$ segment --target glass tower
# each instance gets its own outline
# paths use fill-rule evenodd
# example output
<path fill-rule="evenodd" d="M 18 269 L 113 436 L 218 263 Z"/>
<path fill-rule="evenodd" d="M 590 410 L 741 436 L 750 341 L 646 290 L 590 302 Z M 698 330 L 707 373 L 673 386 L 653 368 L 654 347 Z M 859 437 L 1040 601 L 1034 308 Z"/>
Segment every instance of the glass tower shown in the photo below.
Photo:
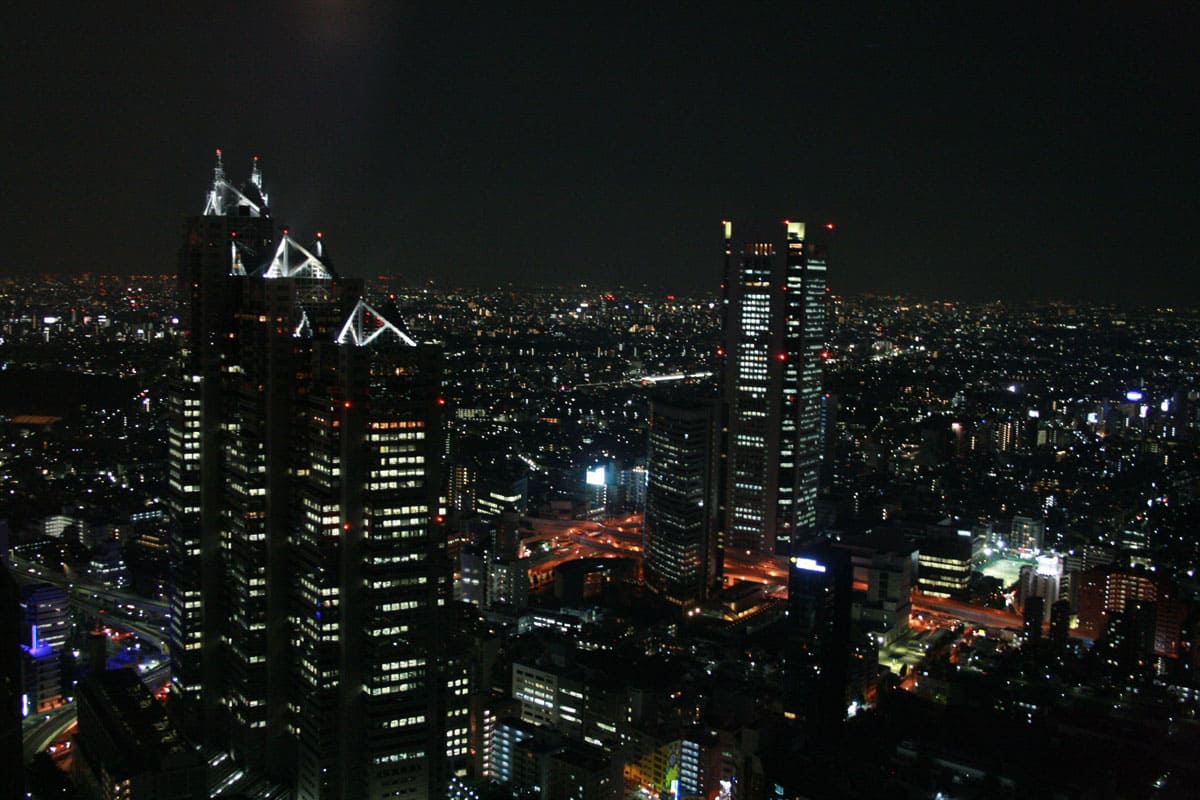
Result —
<path fill-rule="evenodd" d="M 820 455 L 820 426 L 826 281 L 825 246 L 805 239 L 805 223 L 785 221 L 781 225 L 752 229 L 735 240 L 733 223 L 723 222 L 726 261 L 723 288 L 723 348 L 722 513 L 721 547 L 758 554 L 788 553 L 814 534 Z"/>
<path fill-rule="evenodd" d="M 716 541 L 716 404 L 707 398 L 660 395 L 651 399 L 649 422 L 648 484 L 645 520 L 646 542 L 644 570 L 646 583 L 661 596 L 678 605 L 688 605 L 705 600 L 715 569 Z"/>

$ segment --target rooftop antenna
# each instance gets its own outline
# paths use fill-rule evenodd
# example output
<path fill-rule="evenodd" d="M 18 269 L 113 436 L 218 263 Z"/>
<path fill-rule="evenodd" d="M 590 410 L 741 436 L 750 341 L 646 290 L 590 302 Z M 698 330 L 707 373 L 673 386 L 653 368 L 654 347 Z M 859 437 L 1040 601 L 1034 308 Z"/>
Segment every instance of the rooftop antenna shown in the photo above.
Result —
<path fill-rule="evenodd" d="M 216 148 L 216 163 L 214 169 L 213 185 L 208 194 L 204 215 L 211 215 L 220 216 L 224 215 L 224 194 L 223 189 L 226 184 L 222 158 L 222 149 Z"/>
<path fill-rule="evenodd" d="M 267 193 L 263 190 L 262 175 L 259 156 L 255 155 L 252 158 L 252 170 L 250 178 L 252 183 L 256 186 L 262 199 L 264 208 L 269 206 L 269 201 Z"/>

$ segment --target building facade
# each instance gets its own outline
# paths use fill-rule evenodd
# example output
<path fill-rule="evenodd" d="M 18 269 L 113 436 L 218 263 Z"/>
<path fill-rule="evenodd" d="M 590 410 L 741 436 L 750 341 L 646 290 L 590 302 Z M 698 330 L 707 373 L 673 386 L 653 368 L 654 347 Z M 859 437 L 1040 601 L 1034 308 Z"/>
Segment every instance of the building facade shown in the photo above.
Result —
<path fill-rule="evenodd" d="M 272 222 L 256 159 L 249 183 L 234 189 L 219 160 L 204 215 L 188 220 L 179 266 L 187 331 L 169 401 L 169 463 L 173 570 L 171 645 L 175 702 L 198 709 L 205 745 L 229 752 L 244 768 L 289 787 L 296 798 L 437 798 L 448 751 L 466 740 L 458 672 L 439 655 L 444 629 L 438 620 L 449 589 L 441 499 L 443 447 L 440 345 L 413 340 L 392 304 L 369 305 L 361 282 L 336 275 L 320 234 L 307 246 Z"/>
<path fill-rule="evenodd" d="M 819 470 L 823 358 L 828 355 L 825 345 L 826 246 L 807 239 L 805 223 L 790 221 L 735 237 L 733 222 L 724 222 L 725 268 L 722 317 L 724 334 L 722 390 L 724 402 L 722 512 L 721 546 L 763 554 L 788 553 L 815 534 Z"/>
<path fill-rule="evenodd" d="M 713 578 L 717 571 L 716 523 L 717 449 L 717 404 L 706 398 L 662 395 L 651 399 L 649 421 L 648 485 L 645 520 L 645 581 L 650 588 L 668 601 L 681 606 L 693 605 L 707 598 Z"/>

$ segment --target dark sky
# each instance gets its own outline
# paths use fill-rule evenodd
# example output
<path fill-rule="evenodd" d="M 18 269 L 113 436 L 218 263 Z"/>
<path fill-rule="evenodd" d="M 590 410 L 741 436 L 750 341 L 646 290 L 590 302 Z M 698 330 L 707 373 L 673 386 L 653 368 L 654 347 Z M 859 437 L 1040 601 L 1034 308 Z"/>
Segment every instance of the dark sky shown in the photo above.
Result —
<path fill-rule="evenodd" d="M 1195 302 L 1200 296 L 1197 250 L 1200 133 L 1197 122 L 1199 16 L 1193 4 L 940 3 L 830 4 L 699 4 L 525 3 L 203 3 L 26 4 L 8 16 L 5 54 L 7 148 L 1 194 L 8 228 L 0 273 L 173 271 L 181 218 L 202 211 L 215 146 L 224 147 L 229 175 L 239 183 L 260 154 L 275 216 L 303 236 L 324 229 L 339 271 L 454 282 L 650 283 L 674 291 L 713 287 L 720 281 L 720 218 L 790 218 L 838 224 L 830 277 L 834 291 L 917 292 L 952 298 L 1037 297 Z"/>

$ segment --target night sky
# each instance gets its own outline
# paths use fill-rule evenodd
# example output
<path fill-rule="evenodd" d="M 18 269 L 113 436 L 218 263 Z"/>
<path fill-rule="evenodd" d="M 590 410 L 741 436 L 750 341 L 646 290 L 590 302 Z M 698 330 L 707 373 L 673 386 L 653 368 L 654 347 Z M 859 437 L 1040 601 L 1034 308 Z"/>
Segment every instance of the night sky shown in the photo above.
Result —
<path fill-rule="evenodd" d="M 995 4 L 892 3 L 847 9 L 843 3 L 716 4 L 336 3 L 240 3 L 25 5 L 7 17 L 5 51 L 4 275 L 55 272 L 173 272 L 182 217 L 202 211 L 216 146 L 225 149 L 227 172 L 239 184 L 260 154 L 275 217 L 306 240 L 317 229 L 325 231 L 337 270 L 353 275 L 397 274 L 409 282 L 650 284 L 668 291 L 715 289 L 720 277 L 720 219 L 761 217 L 837 223 L 829 283 L 837 292 L 907 292 L 945 298 L 1057 298 L 1194 303 L 1200 296 L 1197 250 L 1200 132 L 1197 127 L 1199 13 L 1195 4 Z"/>

